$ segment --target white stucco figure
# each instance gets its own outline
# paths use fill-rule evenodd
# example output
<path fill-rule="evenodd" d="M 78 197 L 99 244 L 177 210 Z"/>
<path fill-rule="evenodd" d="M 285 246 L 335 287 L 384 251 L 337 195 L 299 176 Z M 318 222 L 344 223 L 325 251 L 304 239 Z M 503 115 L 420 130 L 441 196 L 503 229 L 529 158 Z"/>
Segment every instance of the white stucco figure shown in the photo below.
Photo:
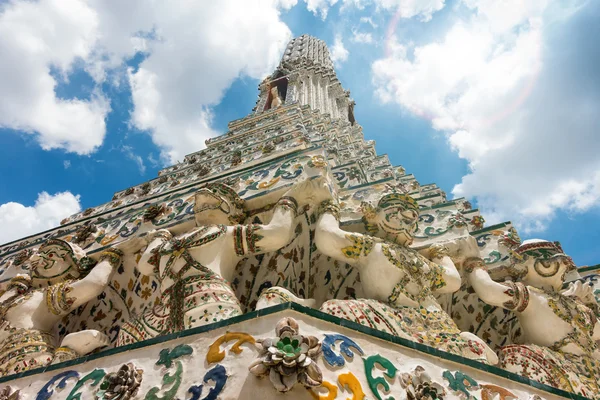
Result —
<path fill-rule="evenodd" d="M 598 346 L 600 339 L 600 322 L 594 311 L 584 303 L 589 296 L 589 290 L 580 284 L 571 285 L 567 290 L 562 291 L 566 273 L 576 268 L 573 261 L 565 254 L 558 243 L 537 239 L 531 239 L 523 242 L 513 253 L 513 261 L 509 268 L 516 281 L 495 282 L 489 275 L 482 260 L 475 258 L 466 261 L 464 265 L 470 282 L 479 297 L 486 303 L 513 311 L 517 315 L 524 334 L 524 340 L 527 345 L 510 345 L 503 348 L 500 353 L 502 367 L 522 375 L 532 368 L 538 369 L 540 376 L 535 378 L 570 391 L 585 393 L 586 390 L 597 393 L 600 389 L 598 382 L 600 378 L 600 350 Z M 537 368 L 537 363 L 543 363 L 543 368 Z M 542 359 L 538 360 L 540 354 L 544 354 Z M 549 364 L 554 370 L 549 372 Z M 541 377 L 545 374 L 550 377 Z"/>
<path fill-rule="evenodd" d="M 575 267 L 570 257 L 564 254 L 561 247 L 555 243 L 537 239 L 524 241 L 514 252 L 514 262 L 511 267 L 522 276 L 521 281 L 515 282 L 508 281 L 501 283 L 492 280 L 483 263 L 476 259 L 467 261 L 465 268 L 469 274 L 469 280 L 479 297 L 486 303 L 508 309 L 517 313 L 527 342 L 550 348 L 554 350 L 577 355 L 589 355 L 600 361 L 600 351 L 596 343 L 600 338 L 600 322 L 596 320 L 593 312 L 580 300 L 575 286 L 567 292 L 561 293 L 566 273 Z"/>
<path fill-rule="evenodd" d="M 419 214 L 418 203 L 408 195 L 394 193 L 382 196 L 376 207 L 363 204 L 367 228 L 373 235 L 346 232 L 339 227 L 339 214 L 336 206 L 331 203 L 323 205 L 323 212 L 317 223 L 315 238 L 317 249 L 336 260 L 345 262 L 359 269 L 364 293 L 367 299 L 355 300 L 331 300 L 324 303 L 320 310 L 344 318 L 415 341 L 435 346 L 444 350 L 493 364 L 497 362 L 496 354 L 479 338 L 469 332 L 460 332 L 450 317 L 435 299 L 434 294 L 451 293 L 459 289 L 462 281 L 446 246 L 432 246 L 429 250 L 430 260 L 408 246 L 412 240 Z M 471 249 L 474 239 L 468 237 L 452 244 L 455 256 L 463 249 Z"/>
<path fill-rule="evenodd" d="M 148 243 L 136 267 L 144 274 L 156 276 L 160 282 L 160 303 L 146 310 L 140 317 L 122 326 L 116 345 L 122 345 L 153 337 L 215 322 L 242 314 L 242 309 L 229 282 L 233 279 L 236 265 L 249 254 L 258 254 L 275 251 L 287 245 L 293 237 L 298 205 L 294 197 L 299 195 L 298 186 L 294 186 L 277 201 L 271 221 L 267 224 L 237 224 L 245 219 L 244 202 L 232 188 L 217 182 L 197 191 L 194 208 L 197 227 L 188 233 L 175 237 L 167 230 L 160 230 L 150 234 L 147 239 Z"/>
<path fill-rule="evenodd" d="M 121 262 L 122 252 L 114 248 L 102 252 L 97 263 L 89 257 L 77 246 L 58 239 L 52 239 L 45 242 L 28 260 L 30 275 L 18 275 L 12 279 L 5 291 L 0 294 L 0 371 L 2 375 L 12 374 L 81 356 L 110 343 L 108 337 L 102 333 L 95 330 L 88 330 L 67 334 L 59 347 L 53 332 L 55 325 L 67 314 L 99 295 L 107 285 L 115 269 Z"/>

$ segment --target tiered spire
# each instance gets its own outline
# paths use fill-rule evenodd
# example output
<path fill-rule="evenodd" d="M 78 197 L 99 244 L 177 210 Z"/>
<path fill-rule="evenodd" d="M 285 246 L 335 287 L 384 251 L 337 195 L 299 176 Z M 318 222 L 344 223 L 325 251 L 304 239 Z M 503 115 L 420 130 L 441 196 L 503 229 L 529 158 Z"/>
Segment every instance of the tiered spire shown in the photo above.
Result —
<path fill-rule="evenodd" d="M 281 62 L 294 63 L 305 61 L 309 63 L 322 66 L 333 70 L 333 66 L 326 43 L 321 40 L 308 35 L 303 35 L 293 39 L 288 43 Z"/>
<path fill-rule="evenodd" d="M 314 110 L 318 110 L 322 113 L 329 114 L 332 119 L 339 119 L 354 123 L 353 110 L 354 103 L 350 96 L 350 92 L 344 89 L 336 76 L 326 43 L 321 40 L 308 35 L 303 35 L 290 41 L 281 60 L 280 64 L 273 74 L 265 79 L 259 87 L 260 94 L 254 111 L 258 113 L 286 104 L 296 102 L 302 105 L 309 105 Z"/>

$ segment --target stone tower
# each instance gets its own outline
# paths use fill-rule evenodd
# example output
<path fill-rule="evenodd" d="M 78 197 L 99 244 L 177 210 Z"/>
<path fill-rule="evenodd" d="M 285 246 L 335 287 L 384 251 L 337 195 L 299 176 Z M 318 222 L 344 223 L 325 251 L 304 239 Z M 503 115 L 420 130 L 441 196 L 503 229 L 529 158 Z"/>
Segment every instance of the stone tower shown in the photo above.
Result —
<path fill-rule="evenodd" d="M 594 269 L 576 270 L 557 242 L 521 240 L 510 222 L 485 227 L 482 215 L 465 199 L 449 199 L 435 183 L 421 183 L 401 165 L 393 165 L 386 154 L 377 154 L 374 141 L 364 139 L 363 129 L 354 118 L 354 102 L 337 77 L 325 41 L 304 34 L 290 41 L 276 70 L 260 83 L 257 104 L 247 116 L 230 122 L 226 134 L 206 140 L 206 148 L 188 154 L 182 162 L 162 169 L 156 178 L 114 193 L 110 201 L 63 219 L 60 227 L 0 246 L 0 370 L 5 387 L 0 399 L 156 399 L 279 398 L 282 391 L 291 399 L 438 398 L 600 398 L 596 326 L 600 312 L 592 292 L 600 293 L 600 284 Z M 533 274 L 561 285 L 564 272 L 573 283 L 567 294 L 526 280 Z"/>
<path fill-rule="evenodd" d="M 264 80 L 259 87 L 260 93 L 254 112 L 260 113 L 272 107 L 273 88 L 277 86 L 277 94 L 287 103 L 296 102 L 301 105 L 308 105 L 313 109 L 329 114 L 332 119 L 339 119 L 354 123 L 353 110 L 354 103 L 350 98 L 349 91 L 344 90 L 336 75 L 325 41 L 307 35 L 303 35 L 290 41 L 279 65 L 272 75 Z"/>

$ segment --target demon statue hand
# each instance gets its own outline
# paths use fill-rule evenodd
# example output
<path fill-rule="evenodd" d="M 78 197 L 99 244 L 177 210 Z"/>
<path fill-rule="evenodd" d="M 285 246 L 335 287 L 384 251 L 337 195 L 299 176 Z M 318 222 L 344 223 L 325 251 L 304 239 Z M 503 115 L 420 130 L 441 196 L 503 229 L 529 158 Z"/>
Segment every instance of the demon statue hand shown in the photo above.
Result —
<path fill-rule="evenodd" d="M 450 352 L 491 364 L 497 363 L 497 356 L 481 339 L 468 332 L 460 332 L 455 323 L 435 299 L 434 294 L 450 293 L 460 289 L 461 278 L 445 246 L 432 246 L 429 250 L 429 259 L 409 247 L 419 215 L 417 202 L 408 195 L 394 193 L 382 196 L 376 207 L 363 203 L 366 226 L 371 235 L 352 233 L 339 229 L 339 210 L 332 202 L 322 204 L 322 213 L 317 223 L 315 238 L 317 248 L 325 254 L 337 260 L 345 262 L 359 269 L 364 293 L 368 299 L 352 300 L 331 300 L 324 303 L 320 309 L 324 312 L 354 321 L 361 324 Z M 463 239 L 465 246 L 453 246 L 458 249 L 469 246 L 471 238 Z"/>
<path fill-rule="evenodd" d="M 597 343 L 600 339 L 600 324 L 593 310 L 584 304 L 585 295 L 575 287 L 561 293 L 566 273 L 575 268 L 573 261 L 563 251 L 559 244 L 537 239 L 524 241 L 512 254 L 512 262 L 509 269 L 516 281 L 495 282 L 489 275 L 482 260 L 476 258 L 465 261 L 464 267 L 470 282 L 479 297 L 488 304 L 504 308 L 515 312 L 523 329 L 525 340 L 532 345 L 507 345 L 500 351 L 501 365 L 505 368 L 514 372 L 521 373 L 535 365 L 541 365 L 533 375 L 529 377 L 578 394 L 600 393 L 600 351 Z"/>
<path fill-rule="evenodd" d="M 242 309 L 229 283 L 233 278 L 236 264 L 249 254 L 258 254 L 275 251 L 287 245 L 293 237 L 297 211 L 297 189 L 293 188 L 277 201 L 271 221 L 267 224 L 255 224 L 241 225 L 245 218 L 245 204 L 235 191 L 222 183 L 212 183 L 195 194 L 195 216 L 197 228 L 175 238 L 168 230 L 160 230 L 148 235 L 148 243 L 136 267 L 143 274 L 156 276 L 160 283 L 160 300 L 156 306 L 148 309 L 140 316 L 122 326 L 117 341 L 118 346 L 181 330 L 212 323 L 242 314 Z"/>
<path fill-rule="evenodd" d="M 0 371 L 2 375 L 12 374 L 81 356 L 110 343 L 107 336 L 95 330 L 86 330 L 66 335 L 59 347 L 53 332 L 55 325 L 66 315 L 78 307 L 99 295 L 106 287 L 115 269 L 121 263 L 122 251 L 115 249 L 106 250 L 100 255 L 98 263 L 89 257 L 77 246 L 61 240 L 52 239 L 45 242 L 28 260 L 31 275 L 18 275 L 12 279 L 5 291 L 0 294 Z"/>

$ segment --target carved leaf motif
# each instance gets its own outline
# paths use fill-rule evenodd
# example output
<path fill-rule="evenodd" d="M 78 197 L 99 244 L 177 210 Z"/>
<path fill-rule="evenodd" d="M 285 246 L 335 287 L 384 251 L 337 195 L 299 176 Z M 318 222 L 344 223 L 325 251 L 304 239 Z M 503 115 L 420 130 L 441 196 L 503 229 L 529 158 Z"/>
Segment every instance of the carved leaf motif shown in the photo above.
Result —
<path fill-rule="evenodd" d="M 255 344 L 255 339 L 250 335 L 245 333 L 237 332 L 229 332 L 224 335 L 220 337 L 210 346 L 207 354 L 206 359 L 208 363 L 212 363 L 219 362 L 223 360 L 225 356 L 225 351 L 220 351 L 220 346 L 223 344 L 233 340 L 237 340 L 237 342 L 231 347 L 230 351 L 235 354 L 239 354 L 243 351 L 240 346 L 244 343 L 248 343 Z"/>
<path fill-rule="evenodd" d="M 481 396 L 482 394 L 482 400 L 492 400 L 495 396 L 493 395 L 498 394 L 499 396 L 499 400 L 505 400 L 509 398 L 519 398 L 508 390 L 499 386 L 490 384 L 483 384 L 479 386 L 482 388 Z"/>
<path fill-rule="evenodd" d="M 325 360 L 329 365 L 338 367 L 345 365 L 345 360 L 343 356 L 335 354 L 334 350 L 336 341 L 341 341 L 340 345 L 340 352 L 353 360 L 354 354 L 350 348 L 357 350 L 358 354 L 362 356 L 364 353 L 360 346 L 350 338 L 340 334 L 326 334 L 323 340 L 322 345 L 323 356 Z"/>

